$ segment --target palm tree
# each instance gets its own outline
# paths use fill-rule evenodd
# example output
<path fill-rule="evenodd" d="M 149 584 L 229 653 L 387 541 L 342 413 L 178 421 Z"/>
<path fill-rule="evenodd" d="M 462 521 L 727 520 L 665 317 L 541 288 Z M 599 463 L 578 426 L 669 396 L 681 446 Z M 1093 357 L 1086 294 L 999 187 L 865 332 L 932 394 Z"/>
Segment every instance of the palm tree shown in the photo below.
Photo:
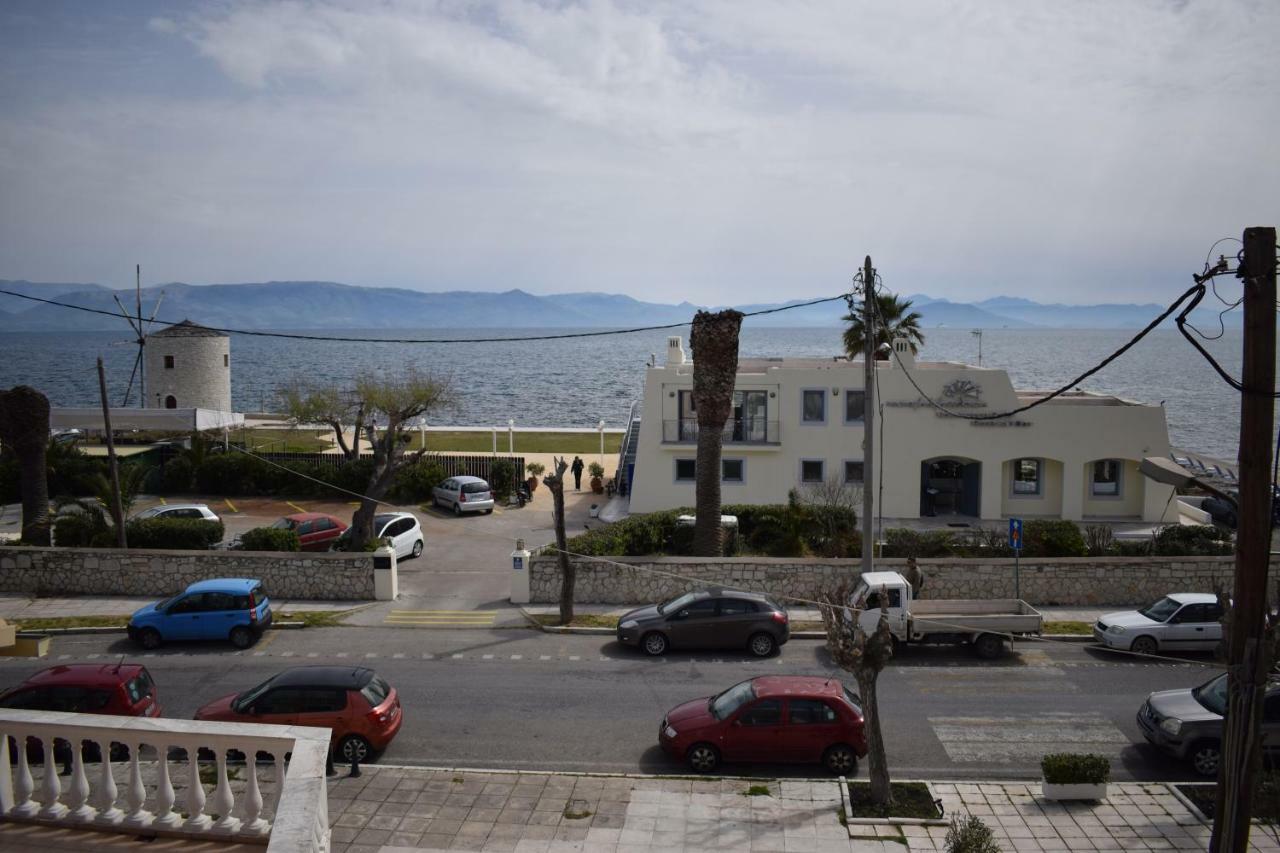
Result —
<path fill-rule="evenodd" d="M 49 546 L 50 540 L 49 500 L 46 460 L 50 425 L 50 406 L 46 395 L 28 386 L 17 386 L 8 391 L 0 391 L 0 439 L 6 452 L 16 455 L 20 466 L 20 481 L 22 505 L 22 541 L 28 544 Z"/>
<path fill-rule="evenodd" d="M 696 497 L 695 501 L 696 513 L 693 546 L 694 555 L 719 557 L 723 554 L 721 516 L 721 462 L 724 428 L 732 412 L 732 401 L 737 371 L 739 335 L 743 314 L 730 309 L 719 312 L 698 311 L 693 319 L 690 338 L 694 366 L 692 395 L 698 423 L 695 481 Z"/>
<path fill-rule="evenodd" d="M 875 306 L 878 312 L 875 320 L 876 334 L 874 343 L 877 361 L 888 359 L 888 351 L 882 351 L 882 346 L 891 346 L 894 339 L 901 337 L 908 339 L 913 355 L 918 352 L 918 344 L 923 346 L 924 338 L 918 323 L 923 319 L 920 313 L 908 310 L 913 306 L 911 300 L 901 300 L 893 294 L 879 290 L 875 295 Z M 863 304 L 859 301 L 842 320 L 849 324 L 843 334 L 843 345 L 849 357 L 853 358 L 863 353 L 865 342 L 865 332 L 863 320 Z"/>

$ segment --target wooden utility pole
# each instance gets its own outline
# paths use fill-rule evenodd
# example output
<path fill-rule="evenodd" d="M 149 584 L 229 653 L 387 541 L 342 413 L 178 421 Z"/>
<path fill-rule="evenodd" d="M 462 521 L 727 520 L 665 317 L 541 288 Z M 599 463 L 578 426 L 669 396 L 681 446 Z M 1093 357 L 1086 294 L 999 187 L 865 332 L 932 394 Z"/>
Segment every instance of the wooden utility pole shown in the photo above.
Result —
<path fill-rule="evenodd" d="M 1244 326 L 1241 419 L 1239 450 L 1239 499 L 1234 592 L 1228 636 L 1228 700 L 1210 851 L 1214 853 L 1243 853 L 1247 850 L 1254 790 L 1262 746 L 1259 731 L 1268 664 L 1264 644 L 1272 505 L 1272 444 L 1274 433 L 1276 330 L 1276 228 L 1257 227 L 1244 230 L 1244 246 L 1239 275 L 1243 281 Z"/>
<path fill-rule="evenodd" d="M 873 571 L 874 538 L 872 526 L 874 469 L 873 464 L 875 403 L 874 399 L 875 377 L 875 292 L 874 281 L 875 273 L 869 254 L 864 261 L 863 278 L 864 366 L 864 430 L 863 453 L 863 510 L 861 571 L 865 573 Z"/>
<path fill-rule="evenodd" d="M 106 440 L 108 451 L 109 468 L 112 491 L 112 504 L 110 508 L 116 529 L 118 546 L 123 549 L 127 548 L 126 532 L 124 523 L 117 462 L 114 445 L 102 357 L 98 357 L 97 366 Z"/>

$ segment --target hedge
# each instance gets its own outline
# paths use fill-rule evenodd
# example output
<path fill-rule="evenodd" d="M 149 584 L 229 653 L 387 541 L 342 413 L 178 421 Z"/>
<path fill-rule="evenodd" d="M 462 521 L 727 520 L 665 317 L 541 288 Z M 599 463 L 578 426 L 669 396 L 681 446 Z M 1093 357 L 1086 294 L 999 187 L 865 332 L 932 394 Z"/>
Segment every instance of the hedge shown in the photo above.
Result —
<path fill-rule="evenodd" d="M 1051 784 L 1106 784 L 1110 777 L 1110 760 L 1104 756 L 1093 754 L 1069 753 L 1054 753 L 1043 756 L 1041 764 L 1044 780 Z"/>
<path fill-rule="evenodd" d="M 129 548 L 144 548 L 178 550 L 207 550 L 220 543 L 225 533 L 223 522 L 198 519 L 175 519 L 147 518 L 128 522 L 125 527 Z"/>
<path fill-rule="evenodd" d="M 238 549 L 248 551 L 263 551 L 296 552 L 301 550 L 299 534 L 295 530 L 270 527 L 253 528 L 240 536 Z"/>

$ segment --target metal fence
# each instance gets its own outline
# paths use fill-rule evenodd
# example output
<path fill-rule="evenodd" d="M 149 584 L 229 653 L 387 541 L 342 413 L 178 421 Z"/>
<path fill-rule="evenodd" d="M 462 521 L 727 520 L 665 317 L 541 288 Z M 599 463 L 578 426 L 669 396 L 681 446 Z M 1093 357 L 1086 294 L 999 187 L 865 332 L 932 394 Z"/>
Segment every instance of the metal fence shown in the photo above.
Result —
<path fill-rule="evenodd" d="M 462 475 L 480 477 L 492 483 L 491 467 L 496 459 L 508 460 L 513 463 L 517 482 L 524 477 L 525 458 L 519 455 L 496 454 L 447 455 L 428 452 L 422 457 L 423 461 L 438 464 L 449 477 Z M 255 454 L 276 463 L 306 463 L 333 470 L 341 467 L 348 461 L 342 454 L 334 453 L 299 452 L 259 452 Z M 372 460 L 373 453 L 360 453 L 361 460 Z"/>

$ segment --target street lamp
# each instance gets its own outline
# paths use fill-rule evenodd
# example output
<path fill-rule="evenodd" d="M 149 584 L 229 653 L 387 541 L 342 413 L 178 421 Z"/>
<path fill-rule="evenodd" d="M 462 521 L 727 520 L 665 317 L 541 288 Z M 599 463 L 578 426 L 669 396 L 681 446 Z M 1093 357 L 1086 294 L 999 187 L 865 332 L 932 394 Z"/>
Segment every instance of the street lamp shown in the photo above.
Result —
<path fill-rule="evenodd" d="M 509 454 L 514 454 L 514 419 L 509 419 L 508 423 L 509 443 Z"/>
<path fill-rule="evenodd" d="M 597 430 L 599 431 L 600 447 L 599 462 L 603 467 L 604 445 L 604 434 L 605 423 L 602 418 L 597 425 Z"/>
<path fill-rule="evenodd" d="M 982 345 L 983 329 L 973 329 L 970 333 L 977 338 L 978 344 L 978 359 L 977 366 L 982 367 Z"/>

